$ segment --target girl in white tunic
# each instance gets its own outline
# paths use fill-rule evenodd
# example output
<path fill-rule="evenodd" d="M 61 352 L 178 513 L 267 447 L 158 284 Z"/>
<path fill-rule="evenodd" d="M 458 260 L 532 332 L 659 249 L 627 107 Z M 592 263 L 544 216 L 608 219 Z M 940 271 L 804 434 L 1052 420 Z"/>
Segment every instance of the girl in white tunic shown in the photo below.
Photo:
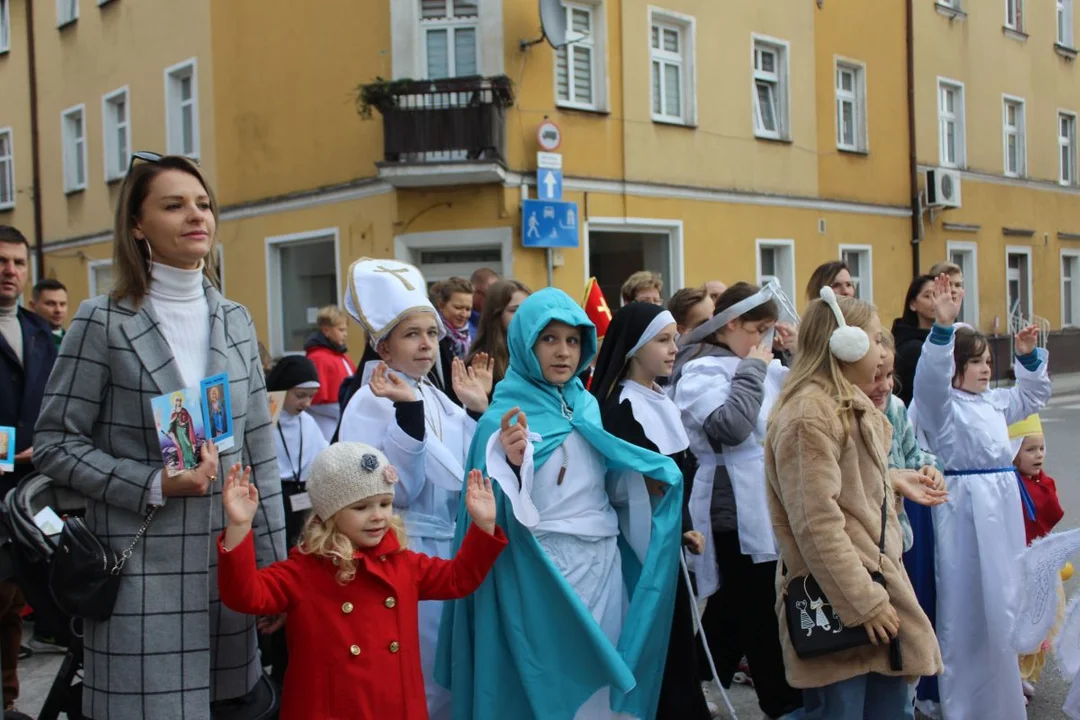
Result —
<path fill-rule="evenodd" d="M 363 258 L 350 266 L 345 308 L 361 324 L 382 360 L 364 371 L 369 381 L 350 399 L 343 414 L 339 432 L 340 441 L 367 443 L 382 451 L 397 469 L 402 485 L 393 502 L 404 517 L 410 550 L 450 560 L 466 457 L 476 421 L 425 378 L 438 360 L 439 337 L 444 333 L 436 311 L 426 296 L 424 278 L 415 267 L 401 263 Z M 421 656 L 431 719 L 450 718 L 450 694 L 432 680 L 442 602 L 421 602 L 419 610 Z M 453 389 L 468 410 L 478 416 L 487 408 L 491 379 L 490 361 L 483 355 L 467 370 L 459 359 L 453 363 Z"/>
<path fill-rule="evenodd" d="M 945 720 L 1009 720 L 1026 717 L 1016 651 L 1009 642 L 1016 616 L 1020 577 L 1018 557 L 1025 547 L 1023 488 L 1013 467 L 1008 425 L 1039 411 L 1051 397 L 1046 351 L 1036 349 L 1037 329 L 1029 326 L 1016 336 L 1015 388 L 988 390 L 991 376 L 990 355 L 985 337 L 969 328 L 954 328 L 963 295 L 953 300 L 948 275 L 935 279 L 934 296 L 936 319 L 918 362 L 914 385 L 914 413 L 919 432 L 945 466 L 950 502 L 933 509 L 936 554 L 937 628 L 945 669 L 939 688 Z"/>

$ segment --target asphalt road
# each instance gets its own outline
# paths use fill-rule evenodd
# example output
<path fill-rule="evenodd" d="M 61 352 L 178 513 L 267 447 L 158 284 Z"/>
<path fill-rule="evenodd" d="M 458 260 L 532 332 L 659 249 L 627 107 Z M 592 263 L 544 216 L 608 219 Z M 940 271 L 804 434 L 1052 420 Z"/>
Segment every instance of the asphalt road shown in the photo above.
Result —
<path fill-rule="evenodd" d="M 1077 478 L 1080 467 L 1080 444 L 1077 440 L 1077 430 L 1080 426 L 1080 375 L 1055 378 L 1053 399 L 1042 415 L 1047 442 L 1047 472 L 1056 479 L 1061 502 L 1066 515 L 1056 530 L 1065 530 L 1080 527 L 1080 483 Z M 21 696 L 18 706 L 22 711 L 36 717 L 62 660 L 58 655 L 38 654 L 20 664 Z M 1071 681 L 1063 679 L 1058 672 L 1052 656 L 1027 712 L 1030 720 L 1057 720 L 1067 718 L 1061 710 Z M 754 691 L 748 687 L 735 685 L 727 693 L 740 720 L 763 720 Z M 1065 587 L 1070 598 L 1080 590 L 1080 571 Z M 724 704 L 716 691 L 710 687 L 707 691 L 708 697 L 723 709 Z M 724 708 L 720 718 L 730 717 Z M 1080 570 L 1080 563 L 1074 558 L 1074 563 Z"/>

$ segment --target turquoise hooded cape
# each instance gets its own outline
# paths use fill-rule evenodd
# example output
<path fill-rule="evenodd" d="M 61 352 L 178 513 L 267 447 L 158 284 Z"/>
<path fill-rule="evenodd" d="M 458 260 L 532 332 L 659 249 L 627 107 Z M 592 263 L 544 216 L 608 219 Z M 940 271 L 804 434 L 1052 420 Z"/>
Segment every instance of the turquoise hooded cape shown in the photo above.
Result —
<path fill-rule="evenodd" d="M 653 718 L 658 702 L 674 605 L 681 537 L 682 476 L 672 459 L 620 440 L 603 429 L 598 403 L 577 378 L 561 388 L 547 383 L 532 348 L 541 333 L 553 320 L 582 328 L 580 371 L 589 365 L 597 347 L 595 328 L 581 308 L 564 292 L 551 287 L 531 295 L 518 309 L 508 329 L 510 365 L 476 431 L 466 467 L 485 469 L 488 438 L 500 431 L 501 417 L 516 405 L 526 414 L 529 429 L 543 438 L 533 445 L 537 469 L 575 429 L 604 457 L 608 470 L 632 469 L 671 487 L 653 502 L 651 539 L 643 565 L 620 537 L 623 577 L 631 599 L 617 648 L 613 647 L 589 612 L 528 529 L 517 522 L 508 499 L 494 483 L 498 524 L 505 530 L 510 542 L 481 587 L 470 597 L 447 604 L 441 625 L 435 679 L 453 692 L 453 720 L 571 720 L 578 708 L 600 688 L 611 686 L 611 709 L 641 718 Z M 454 548 L 457 552 L 470 518 L 461 503 Z M 563 401 L 572 413 L 572 421 L 564 413 Z"/>

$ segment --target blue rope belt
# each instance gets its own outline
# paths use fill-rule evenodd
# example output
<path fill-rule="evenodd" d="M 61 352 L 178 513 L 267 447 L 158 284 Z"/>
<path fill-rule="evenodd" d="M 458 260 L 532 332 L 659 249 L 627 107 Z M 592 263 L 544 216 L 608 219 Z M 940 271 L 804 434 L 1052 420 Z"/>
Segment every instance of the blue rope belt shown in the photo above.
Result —
<path fill-rule="evenodd" d="M 1016 474 L 1020 493 L 1025 512 L 1029 519 L 1033 521 L 1036 519 L 1035 506 L 1019 472 L 1016 467 L 1009 467 L 982 469 L 954 470 L 946 470 L 944 474 L 947 477 L 954 477 L 1008 473 Z"/>

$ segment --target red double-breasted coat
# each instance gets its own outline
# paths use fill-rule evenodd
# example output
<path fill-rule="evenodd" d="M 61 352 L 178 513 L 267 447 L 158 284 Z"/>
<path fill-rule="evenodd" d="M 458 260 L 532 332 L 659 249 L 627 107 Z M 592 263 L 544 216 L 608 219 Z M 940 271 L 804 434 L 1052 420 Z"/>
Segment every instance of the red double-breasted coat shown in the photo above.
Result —
<path fill-rule="evenodd" d="M 377 547 L 357 553 L 357 576 L 345 586 L 335 579 L 337 569 L 330 560 L 293 551 L 288 559 L 257 570 L 251 533 L 232 551 L 225 551 L 219 538 L 218 582 L 222 603 L 236 611 L 257 615 L 288 613 L 286 625 L 289 659 L 282 699 L 281 720 L 328 720 L 333 719 L 424 720 L 428 719 L 419 648 L 418 601 L 463 598 L 480 585 L 507 541 L 500 528 L 492 536 L 472 525 L 454 559 L 447 561 L 402 549 L 391 531 Z"/>

